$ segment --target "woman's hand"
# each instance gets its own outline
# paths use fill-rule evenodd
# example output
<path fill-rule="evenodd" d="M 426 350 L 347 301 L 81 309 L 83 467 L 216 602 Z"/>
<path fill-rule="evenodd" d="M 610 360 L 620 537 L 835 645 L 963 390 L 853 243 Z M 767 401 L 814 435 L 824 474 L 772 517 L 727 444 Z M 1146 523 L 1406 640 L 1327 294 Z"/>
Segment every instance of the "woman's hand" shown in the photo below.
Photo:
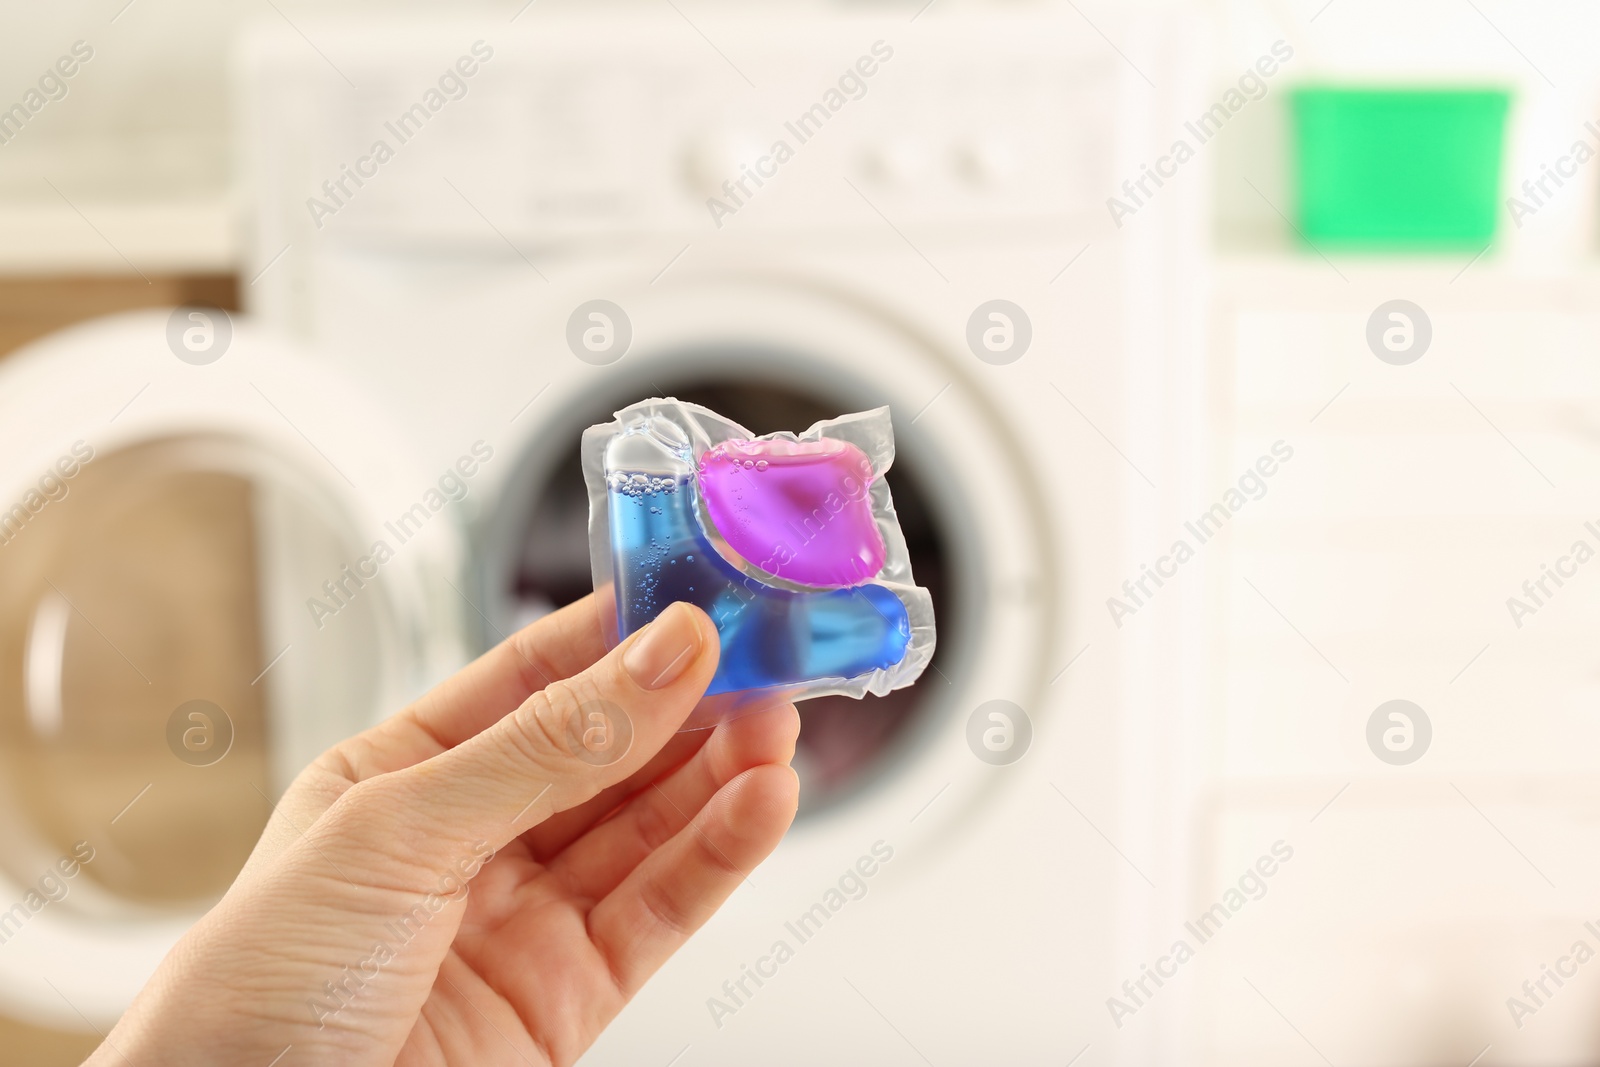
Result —
<path fill-rule="evenodd" d="M 296 779 L 279 804 L 246 867 L 221 902 L 180 941 L 89 1064 L 273 1064 L 571 1064 L 655 971 L 705 921 L 779 841 L 796 812 L 798 782 L 790 767 L 799 721 L 793 706 L 740 718 L 707 731 L 675 735 L 709 683 L 718 660 L 718 636 L 704 613 L 680 603 L 606 654 L 593 596 L 530 625 L 386 722 L 331 749 Z"/>

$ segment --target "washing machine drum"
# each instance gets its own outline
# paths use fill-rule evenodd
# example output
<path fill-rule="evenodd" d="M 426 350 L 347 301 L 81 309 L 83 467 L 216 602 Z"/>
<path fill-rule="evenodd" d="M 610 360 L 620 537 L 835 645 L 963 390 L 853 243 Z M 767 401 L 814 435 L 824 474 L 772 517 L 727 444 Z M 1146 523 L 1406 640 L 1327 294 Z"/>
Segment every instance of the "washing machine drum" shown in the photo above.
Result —
<path fill-rule="evenodd" d="M 496 548 L 484 555 L 486 598 L 498 607 L 504 622 L 483 635 L 483 643 L 590 592 L 592 585 L 587 533 L 587 498 L 578 449 L 581 424 L 606 421 L 614 410 L 638 398 L 633 383 L 619 380 L 614 388 L 591 389 L 580 401 L 568 404 L 523 458 L 507 497 L 523 505 L 506 509 L 488 540 Z M 830 810 L 883 772 L 936 718 L 943 694 L 930 685 L 901 689 L 877 698 L 821 697 L 804 702 L 795 765 L 802 781 L 802 817 Z M 815 422 L 875 404 L 863 383 L 795 381 L 772 371 L 798 362 L 772 351 L 756 359 L 746 350 L 684 352 L 650 375 L 651 385 L 666 394 L 709 408 L 759 433 L 804 429 Z M 965 592 L 955 572 L 974 563 L 956 528 L 927 455 L 901 447 L 890 476 L 895 505 L 917 582 L 931 592 L 942 643 L 962 636 L 958 602 Z"/>
<path fill-rule="evenodd" d="M 824 697 L 803 702 L 795 768 L 801 779 L 800 825 L 841 829 L 868 823 L 908 804 L 912 813 L 935 792 L 961 777 L 948 807 L 958 812 L 976 787 L 947 765 L 939 747 L 977 703 L 996 697 L 1023 698 L 1037 683 L 1053 624 L 1039 618 L 1044 606 L 1014 592 L 1052 581 L 1045 533 L 1017 446 L 958 366 L 896 320 L 805 286 L 738 279 L 697 279 L 658 294 L 633 292 L 627 303 L 648 339 L 607 374 L 557 375 L 503 487 L 477 534 L 478 589 L 490 620 L 482 642 L 583 595 L 592 587 L 587 534 L 587 496 L 577 452 L 582 431 L 649 392 L 703 405 L 759 433 L 804 430 L 816 421 L 888 404 L 894 417 L 895 457 L 887 477 L 917 583 L 931 593 L 939 634 L 934 659 L 917 684 L 877 698 Z"/>
<path fill-rule="evenodd" d="M 404 512 L 406 469 L 381 418 L 317 364 L 212 309 L 186 309 L 104 319 L 43 340 L 0 364 L 0 780 L 0 1013 L 41 1025 L 75 1028 L 114 1020 L 183 930 L 232 883 L 287 783 L 317 752 L 394 708 L 450 658 L 449 606 L 437 604 L 436 576 L 455 566 L 448 529 L 421 530 L 376 571 L 369 552 L 383 517 Z M 184 332 L 222 348 L 197 363 Z M 369 574 L 359 585 L 346 577 L 352 566 Z M 309 612 L 313 598 L 334 610 Z"/>

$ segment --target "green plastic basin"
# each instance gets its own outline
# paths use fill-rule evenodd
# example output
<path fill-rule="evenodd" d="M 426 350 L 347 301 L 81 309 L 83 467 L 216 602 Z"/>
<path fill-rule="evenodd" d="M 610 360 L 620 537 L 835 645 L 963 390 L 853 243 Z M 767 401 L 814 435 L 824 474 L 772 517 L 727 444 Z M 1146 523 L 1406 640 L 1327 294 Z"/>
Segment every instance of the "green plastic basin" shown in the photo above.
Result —
<path fill-rule="evenodd" d="M 1403 89 L 1303 86 L 1290 91 L 1298 198 L 1298 226 L 1311 243 L 1405 251 L 1484 246 L 1493 238 L 1497 225 L 1503 148 L 1510 93 L 1499 89 Z"/>

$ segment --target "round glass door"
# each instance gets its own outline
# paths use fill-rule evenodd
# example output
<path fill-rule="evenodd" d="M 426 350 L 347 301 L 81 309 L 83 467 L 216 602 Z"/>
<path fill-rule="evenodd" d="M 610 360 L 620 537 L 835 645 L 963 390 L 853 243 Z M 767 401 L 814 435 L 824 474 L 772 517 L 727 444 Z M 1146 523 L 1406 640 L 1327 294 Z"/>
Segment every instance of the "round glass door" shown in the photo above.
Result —
<path fill-rule="evenodd" d="M 337 508 L 239 442 L 221 438 L 184 438 L 149 442 L 59 467 L 0 522 L 0 766 L 4 766 L 3 865 L 15 884 L 34 887 L 62 856 L 93 854 L 69 887 L 70 907 L 113 915 L 146 907 L 191 908 L 219 895 L 233 881 L 264 826 L 286 777 L 281 708 L 314 714 L 320 702 L 297 682 L 336 668 L 339 692 L 369 691 L 378 670 L 379 599 L 354 600 L 325 645 L 283 654 L 292 609 L 347 560 L 353 543 Z"/>
<path fill-rule="evenodd" d="M 814 422 L 884 402 L 856 383 L 801 382 L 782 372 L 783 366 L 805 366 L 804 361 L 770 352 L 689 353 L 663 360 L 617 388 L 597 391 L 552 423 L 528 450 L 507 491 L 508 504 L 490 526 L 483 555 L 485 596 L 498 607 L 497 628 L 505 633 L 592 591 L 587 531 L 588 506 L 578 449 L 581 428 L 610 419 L 613 411 L 645 394 L 668 395 L 708 407 L 759 434 L 780 430 L 803 430 Z M 930 590 L 939 627 L 939 643 L 930 667 L 917 685 L 861 700 L 829 695 L 800 703 L 802 726 L 794 765 L 802 780 L 802 817 L 827 810 L 867 786 L 906 750 L 939 713 L 945 689 L 940 668 L 950 668 L 950 649 L 960 648 L 964 603 L 976 577 L 977 562 L 963 553 L 959 509 L 936 480 L 937 458 L 912 435 L 902 434 L 894 464 L 887 475 L 917 583 Z M 485 634 L 486 645 L 499 634 Z"/>

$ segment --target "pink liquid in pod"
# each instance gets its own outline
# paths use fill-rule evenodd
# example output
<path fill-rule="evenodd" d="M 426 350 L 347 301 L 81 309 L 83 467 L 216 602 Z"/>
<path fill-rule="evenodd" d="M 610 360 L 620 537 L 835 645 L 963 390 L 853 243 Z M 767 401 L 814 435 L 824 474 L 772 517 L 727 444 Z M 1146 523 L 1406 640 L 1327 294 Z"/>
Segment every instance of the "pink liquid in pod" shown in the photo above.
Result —
<path fill-rule="evenodd" d="M 817 441 L 762 440 L 722 442 L 701 457 L 698 476 L 700 491 L 715 530 L 734 552 L 767 573 L 808 587 L 844 587 L 871 580 L 884 568 L 886 547 L 872 515 L 869 493 L 874 474 L 869 459 L 857 446 L 827 437 Z"/>

